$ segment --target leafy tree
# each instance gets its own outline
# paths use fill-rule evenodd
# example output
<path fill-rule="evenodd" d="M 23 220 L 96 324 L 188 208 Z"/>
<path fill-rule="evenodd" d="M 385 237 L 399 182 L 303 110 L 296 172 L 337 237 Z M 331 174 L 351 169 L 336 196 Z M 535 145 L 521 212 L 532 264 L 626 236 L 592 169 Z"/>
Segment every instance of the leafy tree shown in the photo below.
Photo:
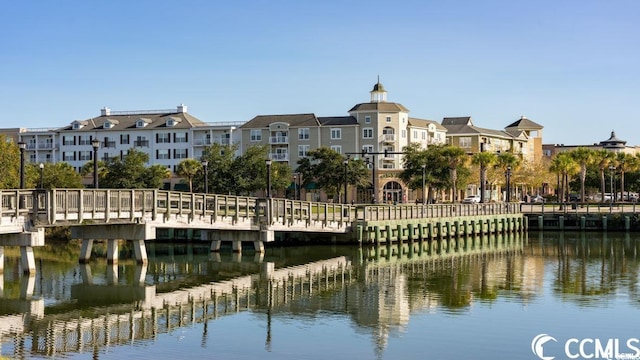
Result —
<path fill-rule="evenodd" d="M 0 135 L 0 169 L 2 169 L 2 175 L 0 178 L 0 189 L 18 188 L 20 180 L 20 151 L 18 147 L 15 143 L 8 141 L 8 138 L 4 135 Z"/>
<path fill-rule="evenodd" d="M 324 190 L 327 195 L 339 197 L 341 184 L 345 183 L 344 182 L 342 169 L 344 157 L 339 153 L 326 147 L 321 147 L 308 152 L 307 157 L 303 158 L 298 161 L 298 167 L 296 171 L 302 174 L 303 178 L 303 186 L 307 186 L 312 181 L 316 183 L 318 187 Z"/>
<path fill-rule="evenodd" d="M 150 167 L 145 166 L 149 159 L 149 154 L 131 148 L 126 155 L 121 159 L 116 157 L 111 158 L 104 162 L 103 170 L 99 172 L 99 187 L 104 188 L 133 189 L 140 188 L 160 188 L 162 185 L 162 180 L 171 175 L 167 168 L 161 165 L 154 165 Z"/>
<path fill-rule="evenodd" d="M 184 178 L 188 184 L 189 188 L 189 192 L 193 192 L 193 181 L 195 177 L 198 173 L 202 172 L 203 168 L 201 162 L 191 158 L 189 159 L 185 159 L 180 162 L 177 167 L 176 171 L 176 175 Z"/>
<path fill-rule="evenodd" d="M 202 159 L 208 162 L 207 170 L 208 176 L 208 193 L 228 194 L 235 193 L 237 188 L 235 184 L 237 177 L 234 175 L 232 166 L 233 166 L 235 155 L 238 146 L 237 144 L 229 145 L 222 145 L 216 143 L 204 149 Z M 200 171 L 194 178 L 195 185 L 194 190 L 200 192 L 204 192 L 204 174 Z"/>
<path fill-rule="evenodd" d="M 42 170 L 42 180 L 44 189 L 63 188 L 83 188 L 82 177 L 70 164 L 63 162 L 59 162 L 57 163 L 43 163 L 44 166 Z M 30 188 L 40 188 L 40 169 L 39 164 L 31 163 L 26 168 L 26 185 Z"/>
<path fill-rule="evenodd" d="M 264 191 L 267 187 L 267 169 L 265 160 L 267 159 L 269 150 L 267 146 L 251 146 L 242 155 L 234 160 L 232 164 L 232 173 L 234 177 L 234 183 L 236 187 L 235 192 L 238 194 L 251 194 L 258 191 Z M 272 177 L 272 190 L 277 190 L 281 189 L 283 180 L 279 179 L 285 175 L 285 169 L 279 169 L 279 162 L 273 162 L 271 167 Z"/>

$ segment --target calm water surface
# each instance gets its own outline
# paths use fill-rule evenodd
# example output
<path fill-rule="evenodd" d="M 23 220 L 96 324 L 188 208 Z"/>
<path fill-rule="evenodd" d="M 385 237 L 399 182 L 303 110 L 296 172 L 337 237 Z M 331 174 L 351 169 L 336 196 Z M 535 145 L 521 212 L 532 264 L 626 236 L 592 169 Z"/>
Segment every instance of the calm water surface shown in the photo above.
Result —
<path fill-rule="evenodd" d="M 207 246 L 191 245 L 148 244 L 149 263 L 146 268 L 122 259 L 119 265 L 109 266 L 101 258 L 87 265 L 77 265 L 77 250 L 58 245 L 36 253 L 38 269 L 34 277 L 20 275 L 18 257 L 6 257 L 0 302 L 0 355 L 10 358 L 130 359 L 167 359 L 190 358 L 215 359 L 539 359 L 532 350 L 532 341 L 538 334 L 547 334 L 555 339 L 540 344 L 539 355 L 566 359 L 565 345 L 569 340 L 571 354 L 594 355 L 597 341 L 605 350 L 618 339 L 617 352 L 633 352 L 636 337 L 640 339 L 638 286 L 640 235 L 620 233 L 544 233 L 485 238 L 469 238 L 459 242 L 429 243 L 377 248 L 326 246 L 270 248 L 262 258 L 247 250 L 239 257 L 226 249 L 219 255 L 209 254 Z"/>

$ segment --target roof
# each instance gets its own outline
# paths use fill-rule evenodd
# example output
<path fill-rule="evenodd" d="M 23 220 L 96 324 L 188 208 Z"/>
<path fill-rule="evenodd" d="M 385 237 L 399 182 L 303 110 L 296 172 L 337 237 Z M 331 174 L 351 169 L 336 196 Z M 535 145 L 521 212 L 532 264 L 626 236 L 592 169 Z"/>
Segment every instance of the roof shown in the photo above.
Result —
<path fill-rule="evenodd" d="M 312 113 L 308 113 L 306 114 L 295 114 L 273 115 L 258 115 L 241 126 L 242 129 L 251 128 L 267 128 L 270 124 L 278 122 L 286 123 L 293 127 L 306 126 L 319 126 L 320 123 L 317 117 Z"/>
<path fill-rule="evenodd" d="M 446 127 L 446 126 L 453 125 L 468 125 L 472 126 L 473 124 L 471 117 L 445 117 L 444 119 L 443 117 L 442 125 Z"/>
<path fill-rule="evenodd" d="M 334 117 L 318 117 L 318 120 L 322 126 L 348 125 L 357 125 L 358 123 L 356 118 L 352 116 L 336 116 Z"/>
<path fill-rule="evenodd" d="M 410 126 L 426 128 L 427 127 L 431 124 L 433 124 L 436 128 L 437 129 L 441 131 L 447 131 L 447 128 L 443 126 L 437 122 L 433 120 L 422 119 L 414 118 L 409 117 L 408 121 L 408 125 Z"/>
<path fill-rule="evenodd" d="M 532 121 L 527 118 L 525 117 L 527 116 L 522 115 L 520 119 L 507 126 L 506 128 L 516 128 L 522 130 L 539 130 L 543 129 L 543 126 Z"/>
<path fill-rule="evenodd" d="M 600 142 L 600 146 L 601 145 L 606 148 L 611 148 L 615 147 L 620 148 L 624 148 L 626 143 L 626 141 L 617 138 L 614 131 L 612 131 L 611 134 L 610 138 L 606 140 Z"/>
<path fill-rule="evenodd" d="M 401 104 L 389 102 L 371 102 L 367 103 L 361 103 L 356 105 L 348 111 L 350 112 L 357 111 L 369 111 L 392 112 L 409 112 L 409 110 Z"/>
<path fill-rule="evenodd" d="M 144 130 L 165 128 L 176 129 L 189 129 L 195 127 L 207 126 L 208 124 L 185 112 L 180 112 L 174 111 L 163 113 L 135 113 L 123 115 L 105 115 L 85 120 L 77 120 L 67 126 L 57 129 L 59 131 L 72 131 L 83 132 L 101 130 L 109 131 L 128 130 L 137 130 L 144 129 Z M 147 122 L 146 126 L 138 128 L 135 123 L 139 120 Z M 73 123 L 80 123 L 83 127 L 73 130 Z M 167 120 L 174 120 L 174 126 L 167 126 Z M 113 125 L 105 130 L 104 125 L 108 121 Z"/>

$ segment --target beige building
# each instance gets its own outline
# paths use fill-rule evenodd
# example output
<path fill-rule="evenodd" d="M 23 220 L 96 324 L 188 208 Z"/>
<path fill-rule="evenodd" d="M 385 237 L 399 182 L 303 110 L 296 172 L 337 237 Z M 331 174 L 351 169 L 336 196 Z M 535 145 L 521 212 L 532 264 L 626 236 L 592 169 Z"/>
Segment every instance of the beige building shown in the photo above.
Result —
<path fill-rule="evenodd" d="M 274 161 L 287 162 L 294 171 L 300 159 L 306 157 L 309 151 L 322 147 L 328 147 L 342 154 L 364 155 L 372 172 L 375 192 L 364 194 L 349 193 L 348 198 L 360 201 L 371 201 L 379 199 L 394 202 L 408 201 L 410 197 L 409 190 L 395 175 L 402 169 L 402 158 L 400 154 L 392 154 L 400 151 L 410 143 L 417 142 L 424 148 L 433 144 L 444 144 L 446 140 L 446 128 L 434 121 L 409 117 L 409 109 L 400 104 L 387 101 L 387 92 L 379 81 L 370 92 L 370 102 L 356 104 L 348 112 L 349 116 L 318 117 L 312 113 L 302 114 L 268 115 L 258 115 L 240 127 L 242 153 L 251 146 L 264 145 L 269 146 L 269 158 Z"/>
<path fill-rule="evenodd" d="M 570 151 L 581 147 L 598 150 L 603 149 L 615 152 L 622 152 L 633 155 L 640 153 L 640 146 L 630 146 L 626 145 L 627 142 L 618 138 L 613 130 L 608 139 L 588 145 L 576 145 L 554 144 L 544 144 L 542 147 L 544 156 L 550 158 L 561 152 Z"/>

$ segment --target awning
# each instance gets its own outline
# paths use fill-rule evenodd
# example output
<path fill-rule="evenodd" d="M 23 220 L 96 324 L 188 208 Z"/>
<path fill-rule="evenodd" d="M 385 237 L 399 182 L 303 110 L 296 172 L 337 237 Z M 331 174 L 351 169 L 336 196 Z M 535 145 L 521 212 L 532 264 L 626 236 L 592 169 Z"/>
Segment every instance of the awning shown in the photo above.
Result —
<path fill-rule="evenodd" d="M 310 190 L 316 189 L 317 188 L 317 184 L 315 182 L 312 182 L 308 183 L 305 187 L 305 189 Z"/>

